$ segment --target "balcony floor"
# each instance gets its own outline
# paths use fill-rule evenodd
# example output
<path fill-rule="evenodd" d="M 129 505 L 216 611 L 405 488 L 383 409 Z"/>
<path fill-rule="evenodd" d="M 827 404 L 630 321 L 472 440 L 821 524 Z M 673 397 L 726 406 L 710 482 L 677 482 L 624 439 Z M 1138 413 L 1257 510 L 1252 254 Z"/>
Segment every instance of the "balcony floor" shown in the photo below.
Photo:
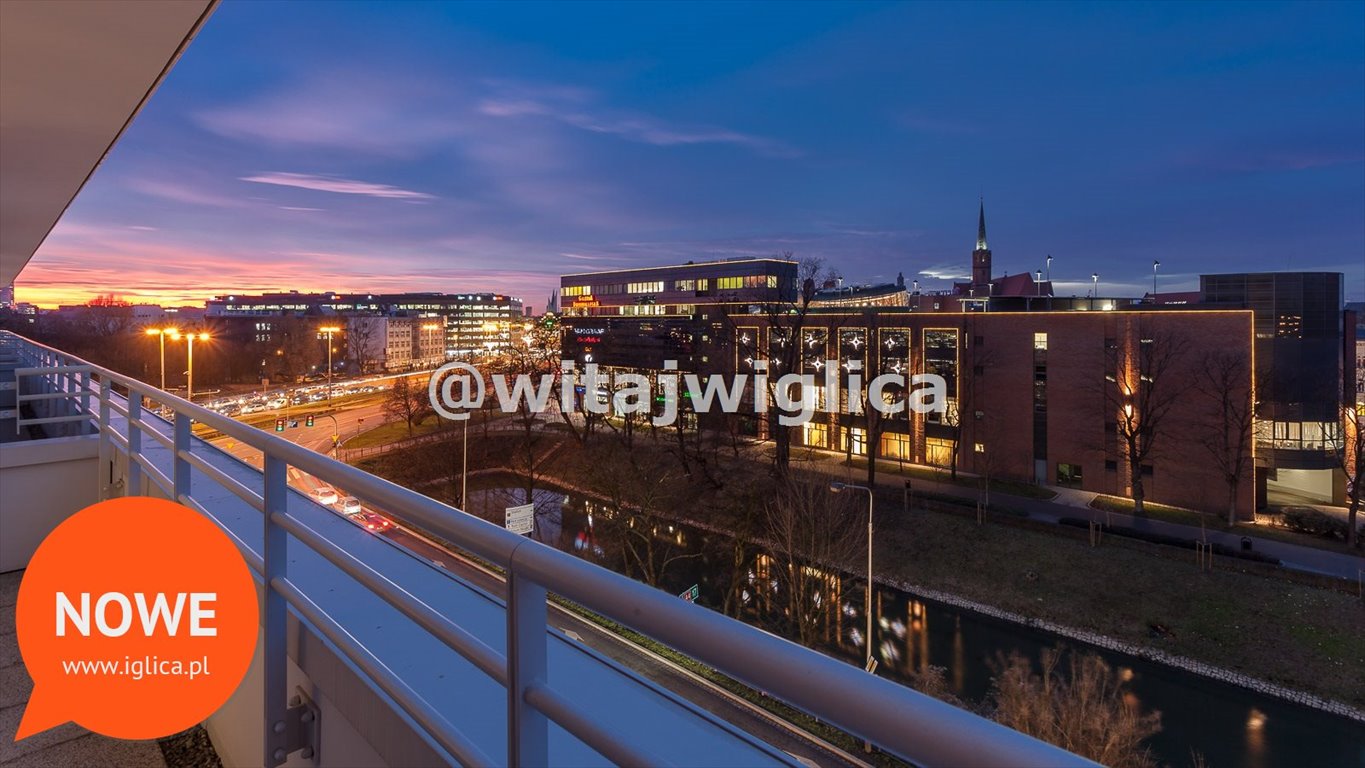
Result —
<path fill-rule="evenodd" d="M 0 765 L 4 768 L 44 768 L 50 766 L 82 766 L 90 768 L 165 768 L 166 764 L 157 741 L 128 741 L 96 735 L 71 722 L 32 736 L 20 742 L 13 740 L 32 688 L 32 682 L 21 660 L 15 629 L 15 608 L 22 571 L 0 574 Z"/>

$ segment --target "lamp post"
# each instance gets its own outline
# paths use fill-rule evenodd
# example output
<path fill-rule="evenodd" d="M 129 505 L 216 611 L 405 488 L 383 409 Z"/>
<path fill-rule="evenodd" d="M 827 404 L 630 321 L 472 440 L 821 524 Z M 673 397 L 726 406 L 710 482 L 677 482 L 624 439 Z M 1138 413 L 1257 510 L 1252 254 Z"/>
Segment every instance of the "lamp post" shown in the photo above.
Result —
<path fill-rule="evenodd" d="M 165 336 L 172 335 L 175 339 L 178 333 L 178 329 L 170 328 L 149 328 L 144 331 L 147 336 L 159 336 L 160 360 L 160 389 L 164 392 L 166 387 L 165 372 Z"/>
<path fill-rule="evenodd" d="M 193 395 L 193 346 L 196 339 L 203 341 L 207 341 L 212 337 L 206 332 L 181 334 L 179 331 L 172 331 L 171 336 L 172 340 L 177 341 L 183 336 L 187 342 L 187 392 L 186 399 L 192 401 Z"/>
<path fill-rule="evenodd" d="M 867 585 L 865 599 L 867 664 L 866 668 L 869 673 L 873 672 L 875 665 L 873 654 L 873 627 L 872 594 L 874 582 L 872 566 L 873 520 L 873 494 L 870 488 L 862 485 L 848 484 L 836 481 L 830 483 L 830 490 L 836 494 L 845 490 L 860 490 L 866 492 L 868 496 L 868 520 Z"/>
<path fill-rule="evenodd" d="M 1093 310 L 1098 291 L 1098 272 L 1092 274 L 1092 290 L 1090 308 Z"/>
<path fill-rule="evenodd" d="M 1050 254 L 1046 256 L 1046 278 L 1050 283 L 1050 268 L 1053 258 Z"/>
<path fill-rule="evenodd" d="M 1157 290 L 1157 272 L 1160 265 L 1159 260 L 1153 260 L 1153 289 L 1152 293 L 1153 297 L 1153 303 L 1155 304 L 1157 300 L 1156 298 Z"/>
<path fill-rule="evenodd" d="M 318 330 L 325 335 L 327 340 L 327 350 L 328 354 L 327 359 L 327 399 L 330 404 L 332 397 L 332 377 L 333 373 L 332 354 L 333 334 L 341 332 L 341 328 L 334 326 L 324 326 Z"/>
<path fill-rule="evenodd" d="M 1036 273 L 1036 292 L 1038 297 L 1041 297 L 1041 290 L 1043 274 L 1041 270 L 1037 270 Z"/>

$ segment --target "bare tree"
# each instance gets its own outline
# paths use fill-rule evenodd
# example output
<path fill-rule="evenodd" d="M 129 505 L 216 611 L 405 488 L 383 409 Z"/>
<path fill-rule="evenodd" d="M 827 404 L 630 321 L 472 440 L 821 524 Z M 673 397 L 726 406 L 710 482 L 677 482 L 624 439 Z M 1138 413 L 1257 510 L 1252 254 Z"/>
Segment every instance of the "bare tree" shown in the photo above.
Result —
<path fill-rule="evenodd" d="M 619 551 L 626 574 L 653 586 L 660 586 L 670 567 L 676 562 L 701 556 L 689 551 L 684 532 L 672 519 L 679 510 L 677 505 L 690 499 L 685 478 L 667 451 L 634 450 L 622 440 L 607 438 L 594 441 L 584 460 L 579 476 L 591 493 L 604 501 L 603 519 L 597 529 L 608 546 Z"/>
<path fill-rule="evenodd" d="M 402 420 L 406 423 L 408 436 L 412 438 L 414 426 L 422 422 L 432 410 L 428 395 L 427 388 L 418 383 L 414 383 L 409 376 L 402 376 L 394 380 L 393 386 L 385 399 L 383 406 L 385 413 L 395 420 Z"/>
<path fill-rule="evenodd" d="M 1041 673 L 1036 673 L 1027 659 L 1015 652 L 998 663 L 989 699 L 995 720 L 1009 727 L 1053 744 L 1112 768 L 1154 768 L 1157 764 L 1144 741 L 1161 730 L 1159 712 L 1144 713 L 1127 701 L 1124 677 L 1096 654 L 1049 648 L 1041 652 Z M 1070 657 L 1065 669 L 1062 662 L 1064 654 Z"/>
<path fill-rule="evenodd" d="M 1361 544 L 1357 522 L 1358 513 L 1365 495 L 1365 431 L 1365 408 L 1348 404 L 1343 407 L 1343 417 L 1342 422 L 1344 443 L 1339 454 L 1342 468 L 1347 478 L 1347 501 L 1348 505 L 1347 522 L 1347 541 L 1349 546 L 1358 548 Z"/>
<path fill-rule="evenodd" d="M 508 382 L 514 382 L 518 377 L 525 376 L 534 392 L 547 391 L 546 406 L 558 399 L 559 389 L 563 384 L 560 374 L 561 345 L 557 322 L 551 320 L 547 322 L 531 323 L 512 332 L 509 342 L 486 367 L 506 376 Z M 527 398 L 520 398 L 511 419 L 516 428 L 517 444 L 509 467 L 522 481 L 522 487 L 528 500 L 532 498 L 552 449 L 559 442 L 554 435 L 545 431 L 541 414 L 533 408 Z M 566 422 L 573 428 L 572 422 L 566 418 Z"/>
<path fill-rule="evenodd" d="M 1188 393 L 1192 384 L 1184 366 L 1189 346 L 1188 339 L 1179 332 L 1168 329 L 1147 329 L 1136 327 L 1136 344 L 1106 344 L 1106 377 L 1102 386 L 1106 413 L 1115 415 L 1114 429 L 1123 452 L 1136 516 L 1144 513 L 1144 467 L 1157 455 L 1172 426 L 1169 416 Z"/>
<path fill-rule="evenodd" d="M 788 479 L 781 483 L 774 497 L 765 507 L 765 520 L 772 566 L 768 573 L 758 573 L 758 589 L 768 588 L 776 593 L 775 605 L 780 606 L 780 620 L 791 635 L 807 646 L 818 637 L 822 622 L 829 623 L 839 609 L 835 595 L 843 573 L 851 569 L 865 547 L 863 517 L 865 513 L 849 494 L 832 494 L 825 484 Z"/>
<path fill-rule="evenodd" d="M 279 335 L 276 373 L 291 378 L 297 378 L 309 373 L 324 361 L 324 343 L 321 339 L 317 323 L 310 318 L 287 316 L 279 319 L 276 325 Z"/>
<path fill-rule="evenodd" d="M 807 258 L 798 263 L 797 287 L 794 291 L 780 285 L 777 299 L 758 307 L 768 329 L 770 343 L 766 349 L 760 347 L 757 338 L 739 344 L 740 357 L 766 361 L 768 368 L 767 396 L 770 406 L 766 414 L 767 432 L 774 445 L 774 469 L 778 478 L 787 476 L 790 466 L 792 444 L 796 427 L 780 424 L 780 416 L 794 416 L 798 412 L 776 407 L 777 379 L 784 374 L 801 371 L 810 355 L 804 342 L 812 303 L 819 285 L 827 273 L 823 259 Z M 742 317 L 729 317 L 731 322 L 742 321 Z M 783 258 L 792 260 L 792 253 L 785 252 Z"/>
<path fill-rule="evenodd" d="M 382 324 L 380 318 L 374 317 L 363 316 L 349 318 L 346 328 L 346 356 L 354 367 L 353 374 L 363 374 L 369 372 L 382 352 L 384 344 L 384 339 L 377 338 Z"/>
<path fill-rule="evenodd" d="M 1248 353 L 1234 350 L 1224 350 L 1211 353 L 1196 371 L 1194 389 L 1204 401 L 1206 418 L 1199 432 L 1198 441 L 1227 485 L 1227 526 L 1236 524 L 1239 485 L 1252 469 L 1252 447 L 1255 412 L 1251 394 L 1252 372 Z"/>

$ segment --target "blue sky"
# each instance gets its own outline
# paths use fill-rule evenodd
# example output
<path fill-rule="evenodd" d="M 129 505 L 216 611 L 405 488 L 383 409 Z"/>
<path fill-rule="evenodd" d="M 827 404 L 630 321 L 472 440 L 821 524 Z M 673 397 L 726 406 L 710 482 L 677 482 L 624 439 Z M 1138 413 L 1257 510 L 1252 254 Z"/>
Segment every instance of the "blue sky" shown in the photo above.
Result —
<path fill-rule="evenodd" d="M 115 287 L 127 298 L 196 303 L 213 294 L 266 289 L 506 291 L 540 308 L 562 273 L 780 252 L 822 257 L 853 283 L 889 281 L 900 271 L 931 289 L 965 273 L 974 242 L 978 196 L 984 195 L 996 272 L 1033 271 L 1050 252 L 1059 293 L 1084 293 L 1097 270 L 1103 293 L 1139 293 L 1150 288 L 1151 262 L 1161 260 L 1162 290 L 1193 288 L 1200 272 L 1288 269 L 1346 271 L 1348 298 L 1365 298 L 1365 3 L 953 4 L 904 3 L 476 4 L 259 3 L 225 0 L 20 278 L 20 300 L 74 300 Z"/>

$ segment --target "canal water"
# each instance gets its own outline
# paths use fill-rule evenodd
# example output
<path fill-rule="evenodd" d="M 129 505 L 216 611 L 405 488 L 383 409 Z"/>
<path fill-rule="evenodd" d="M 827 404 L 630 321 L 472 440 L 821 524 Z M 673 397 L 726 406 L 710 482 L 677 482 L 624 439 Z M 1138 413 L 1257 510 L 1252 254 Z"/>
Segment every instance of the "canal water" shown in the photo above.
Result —
<path fill-rule="evenodd" d="M 879 661 L 877 674 L 903 682 L 930 666 L 943 668 L 949 691 L 964 701 L 977 704 L 988 694 L 994 662 L 1014 651 L 1036 662 L 1042 650 L 1061 644 L 1099 654 L 1128 680 L 1128 689 L 1142 710 L 1161 712 L 1161 731 L 1148 741 L 1159 764 L 1187 768 L 1198 752 L 1210 768 L 1301 768 L 1305 766 L 1365 768 L 1365 724 L 1119 653 L 1093 648 L 1037 630 L 918 598 L 895 588 L 878 587 L 873 597 L 874 641 Z M 670 562 L 661 574 L 659 587 L 678 595 L 697 585 L 700 604 L 719 609 L 730 584 L 734 563 L 732 538 L 677 524 L 661 524 L 652 533 L 662 555 L 688 554 Z M 602 517 L 610 513 L 590 500 L 552 490 L 537 490 L 534 539 L 621 572 L 624 563 Z M 829 591 L 829 622 L 820 650 L 862 666 L 865 653 L 864 580 L 837 577 Z M 527 503 L 524 489 L 492 488 L 470 491 L 469 512 L 501 524 L 505 507 Z M 750 551 L 742 562 L 747 587 L 739 598 L 747 603 L 764 599 L 763 555 Z"/>

